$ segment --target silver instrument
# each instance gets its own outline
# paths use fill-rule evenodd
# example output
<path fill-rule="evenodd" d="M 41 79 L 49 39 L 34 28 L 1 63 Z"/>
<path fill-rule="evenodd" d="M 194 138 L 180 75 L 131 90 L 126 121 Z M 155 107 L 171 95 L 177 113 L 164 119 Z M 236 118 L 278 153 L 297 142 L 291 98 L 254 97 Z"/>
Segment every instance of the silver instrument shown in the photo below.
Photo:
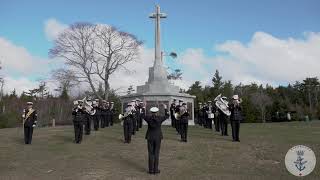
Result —
<path fill-rule="evenodd" d="M 214 100 L 215 102 L 216 107 L 220 109 L 225 115 L 230 116 L 231 114 L 230 109 L 229 111 L 228 101 L 224 100 L 225 97 L 222 97 L 220 93 Z"/>
<path fill-rule="evenodd" d="M 122 116 L 122 114 L 119 114 L 119 120 L 120 120 L 127 117 L 127 116 L 131 115 L 134 108 L 126 108 L 125 112 Z"/>
<path fill-rule="evenodd" d="M 93 115 L 96 113 L 96 110 L 93 108 L 92 103 L 91 101 L 87 101 L 87 97 L 83 98 L 85 99 L 82 99 L 83 104 L 81 105 L 77 102 L 80 100 L 74 101 L 74 105 L 77 105 L 77 107 L 75 111 L 77 112 L 78 110 L 83 108 L 83 106 L 85 110 L 88 114 Z"/>

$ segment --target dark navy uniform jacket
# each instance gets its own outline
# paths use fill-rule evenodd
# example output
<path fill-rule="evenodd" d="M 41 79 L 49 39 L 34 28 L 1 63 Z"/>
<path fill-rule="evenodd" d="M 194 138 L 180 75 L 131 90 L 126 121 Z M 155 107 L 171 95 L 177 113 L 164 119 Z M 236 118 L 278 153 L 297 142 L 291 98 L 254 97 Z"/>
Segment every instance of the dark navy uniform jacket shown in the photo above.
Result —
<path fill-rule="evenodd" d="M 162 122 L 169 118 L 169 114 L 167 109 L 165 109 L 165 116 L 160 116 L 153 114 L 150 116 L 145 117 L 145 120 L 148 124 L 148 129 L 145 138 L 148 140 L 159 140 L 163 139 L 163 135 L 162 133 L 161 126 Z"/>

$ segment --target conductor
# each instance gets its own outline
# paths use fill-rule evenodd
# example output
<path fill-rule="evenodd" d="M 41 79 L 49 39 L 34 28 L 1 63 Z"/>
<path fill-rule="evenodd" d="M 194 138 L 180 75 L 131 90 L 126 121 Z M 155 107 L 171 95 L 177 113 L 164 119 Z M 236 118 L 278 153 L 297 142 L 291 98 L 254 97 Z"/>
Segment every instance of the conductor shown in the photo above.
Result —
<path fill-rule="evenodd" d="M 169 118 L 169 114 L 167 108 L 167 107 L 164 103 L 163 106 L 165 110 L 165 115 L 161 117 L 158 113 L 159 109 L 155 107 L 150 108 L 151 115 L 146 117 L 145 118 L 146 123 L 147 121 L 148 127 L 146 134 L 146 137 L 148 145 L 149 168 L 149 174 L 156 174 L 160 173 L 160 171 L 158 167 L 159 161 L 159 156 L 161 141 L 163 138 L 161 127 L 162 122 Z"/>

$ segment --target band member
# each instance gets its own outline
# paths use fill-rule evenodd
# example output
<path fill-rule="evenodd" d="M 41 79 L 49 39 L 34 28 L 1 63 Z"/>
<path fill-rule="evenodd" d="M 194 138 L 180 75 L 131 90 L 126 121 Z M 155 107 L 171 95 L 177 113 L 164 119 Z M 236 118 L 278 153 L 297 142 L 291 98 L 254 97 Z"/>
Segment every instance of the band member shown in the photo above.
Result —
<path fill-rule="evenodd" d="M 229 109 L 231 112 L 230 119 L 232 131 L 232 135 L 233 141 L 237 141 L 240 142 L 239 137 L 240 122 L 241 122 L 243 117 L 242 116 L 240 102 L 241 104 L 241 99 L 239 99 L 238 95 L 234 95 L 232 98 L 232 102 L 233 103 L 229 104 Z"/>
<path fill-rule="evenodd" d="M 102 100 L 102 105 L 100 107 L 100 114 L 101 128 L 105 128 L 106 124 L 105 118 L 106 120 L 105 115 L 106 117 L 107 104 L 106 100 Z"/>
<path fill-rule="evenodd" d="M 208 104 L 206 114 L 206 123 L 208 128 L 211 129 L 212 129 L 212 123 L 214 116 L 214 110 L 212 105 L 212 101 L 208 101 Z"/>
<path fill-rule="evenodd" d="M 179 119 L 175 119 L 176 121 L 176 131 L 179 132 L 177 133 L 181 135 L 180 128 L 181 130 L 181 123 Z M 175 113 L 180 113 L 180 111 L 181 103 L 184 101 L 180 100 L 179 101 L 178 105 L 176 105 L 175 109 Z"/>
<path fill-rule="evenodd" d="M 135 114 L 136 124 L 135 128 L 137 128 L 134 130 L 139 131 L 139 127 L 140 115 L 140 100 L 138 99 L 136 99 L 135 104 L 135 111 L 136 109 Z"/>
<path fill-rule="evenodd" d="M 214 114 L 214 120 L 213 118 L 214 122 L 215 130 L 216 132 L 220 132 L 220 120 L 218 116 L 219 116 L 218 108 L 215 107 L 215 113 L 214 111 L 215 116 Z"/>
<path fill-rule="evenodd" d="M 96 112 L 95 113 L 93 116 L 93 120 L 94 130 L 97 131 L 98 131 L 99 127 L 100 115 L 101 117 L 100 112 L 99 103 L 99 99 L 95 99 L 95 101 L 93 101 L 92 105 Z"/>
<path fill-rule="evenodd" d="M 110 126 L 113 126 L 114 120 L 115 119 L 113 119 L 116 112 L 115 108 L 114 107 L 114 102 L 111 102 L 110 109 Z"/>
<path fill-rule="evenodd" d="M 145 116 L 145 108 L 143 102 L 140 102 L 140 111 L 139 124 L 139 128 L 142 128 L 143 122 L 143 120 Z"/>
<path fill-rule="evenodd" d="M 133 119 L 132 108 L 132 104 L 130 103 L 128 103 L 124 114 L 120 114 L 119 117 L 119 119 L 123 121 L 124 137 L 124 143 L 130 143 L 131 141 L 132 132 L 133 126 Z"/>
<path fill-rule="evenodd" d="M 176 120 L 174 115 L 175 113 L 176 102 L 177 104 L 176 99 L 173 99 L 173 101 L 170 106 L 170 110 L 171 124 L 172 127 L 176 128 Z"/>
<path fill-rule="evenodd" d="M 74 103 L 74 105 L 77 107 L 74 107 L 72 112 L 73 118 L 74 129 L 75 137 L 75 143 L 80 144 L 82 140 L 83 132 L 83 124 L 86 118 L 87 114 L 85 111 L 85 107 L 83 105 L 83 101 L 81 100 L 79 100 Z"/>
<path fill-rule="evenodd" d="M 33 129 L 36 125 L 37 121 L 37 112 L 34 108 L 33 110 L 33 103 L 31 102 L 27 102 L 27 108 L 23 110 L 23 114 L 22 116 L 23 120 L 24 134 L 24 138 L 25 144 L 31 144 L 32 141 Z"/>
<path fill-rule="evenodd" d="M 204 103 L 203 110 L 203 127 L 205 128 L 209 128 L 208 121 L 208 114 L 207 114 L 209 110 L 209 107 L 207 103 Z"/>
<path fill-rule="evenodd" d="M 86 112 L 86 116 L 84 124 L 85 126 L 85 135 L 90 135 L 91 131 L 91 127 L 92 115 L 88 112 Z M 92 101 L 88 99 L 87 101 L 90 105 L 91 102 Z"/>
<path fill-rule="evenodd" d="M 228 136 L 228 117 L 229 119 L 228 115 L 227 115 L 222 111 L 219 109 L 218 108 L 219 112 L 219 118 L 221 129 L 221 135 L 224 136 Z M 221 98 L 226 101 L 226 97 Z"/>
<path fill-rule="evenodd" d="M 147 121 L 148 127 L 145 138 L 147 139 L 148 146 L 148 150 L 149 164 L 148 162 L 149 168 L 149 174 L 156 174 L 160 173 L 160 171 L 158 167 L 159 163 L 159 156 L 161 141 L 163 138 L 162 130 L 161 129 L 161 125 L 165 120 L 169 118 L 169 115 L 166 104 L 163 104 L 164 110 L 165 108 L 165 112 L 164 116 L 161 116 L 156 113 L 160 110 L 156 107 L 153 107 L 150 109 L 151 115 L 146 117 L 145 118 L 146 123 Z"/>
<path fill-rule="evenodd" d="M 106 102 L 105 118 L 105 126 L 108 127 L 109 127 L 110 123 L 110 103 L 108 102 Z"/>
<path fill-rule="evenodd" d="M 189 114 L 187 108 L 187 104 L 185 103 L 184 102 L 180 108 L 180 127 L 181 141 L 183 142 L 187 142 L 187 138 L 188 126 L 188 122 Z"/>
<path fill-rule="evenodd" d="M 201 127 L 202 125 L 202 118 L 201 113 L 202 115 L 202 107 L 203 109 L 202 104 L 200 101 L 198 104 L 197 117 L 198 115 L 198 123 Z"/>
<path fill-rule="evenodd" d="M 203 127 L 206 128 L 206 120 L 205 122 L 206 116 L 206 112 L 207 106 L 205 102 L 204 101 L 201 111 L 201 119 Z"/>
<path fill-rule="evenodd" d="M 133 100 L 131 102 L 131 110 L 132 108 L 131 112 L 133 116 L 132 120 L 133 126 L 132 131 L 132 135 L 135 135 L 136 131 L 137 122 L 136 111 L 135 106 L 136 102 L 137 101 Z"/>

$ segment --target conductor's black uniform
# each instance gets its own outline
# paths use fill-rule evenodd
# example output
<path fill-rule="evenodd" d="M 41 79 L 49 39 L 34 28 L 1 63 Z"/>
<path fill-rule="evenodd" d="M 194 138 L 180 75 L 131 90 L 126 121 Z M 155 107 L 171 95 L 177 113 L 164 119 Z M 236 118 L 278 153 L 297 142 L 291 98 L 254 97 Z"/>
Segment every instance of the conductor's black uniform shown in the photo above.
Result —
<path fill-rule="evenodd" d="M 148 144 L 149 167 L 149 173 L 152 174 L 159 173 L 160 171 L 158 167 L 159 161 L 159 156 L 161 141 L 163 138 L 161 127 L 162 122 L 169 118 L 169 114 L 167 109 L 165 109 L 165 116 L 159 116 L 154 113 L 153 112 L 151 116 L 145 117 L 145 121 L 147 122 L 148 126 L 147 132 L 146 133 L 146 137 Z"/>

